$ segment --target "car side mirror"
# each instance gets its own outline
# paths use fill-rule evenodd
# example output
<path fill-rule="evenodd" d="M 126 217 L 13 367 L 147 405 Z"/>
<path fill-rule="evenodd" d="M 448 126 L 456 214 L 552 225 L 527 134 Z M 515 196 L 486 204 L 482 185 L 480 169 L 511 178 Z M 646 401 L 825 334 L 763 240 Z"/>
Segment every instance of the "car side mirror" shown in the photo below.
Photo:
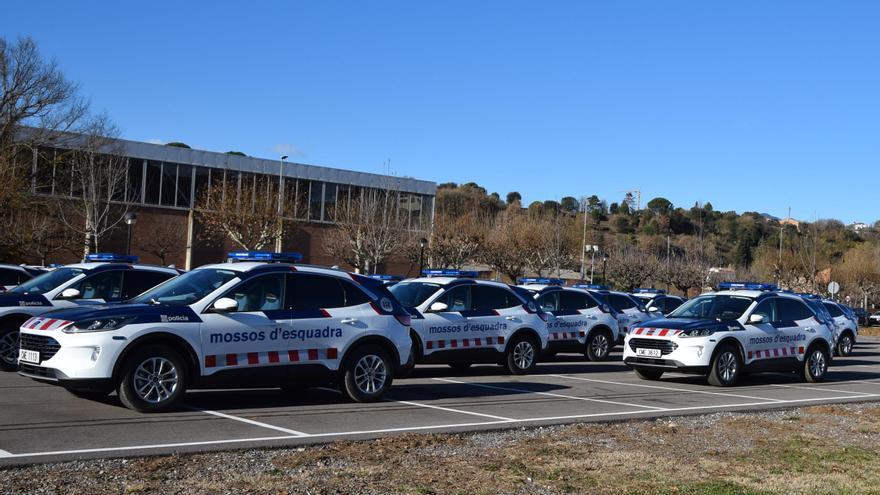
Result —
<path fill-rule="evenodd" d="M 77 298 L 81 296 L 81 292 L 77 289 L 73 288 L 67 288 L 60 293 L 59 299 L 73 299 Z"/>
<path fill-rule="evenodd" d="M 229 312 L 234 311 L 238 309 L 238 302 L 231 298 L 224 297 L 219 299 L 214 302 L 212 309 L 217 312 Z"/>
<path fill-rule="evenodd" d="M 659 312 L 660 310 L 658 307 L 654 306 L 649 306 L 647 309 L 648 312 Z"/>
<path fill-rule="evenodd" d="M 764 323 L 765 319 L 764 315 L 760 314 L 751 314 L 748 320 L 748 323 L 753 324 L 759 324 Z"/>
<path fill-rule="evenodd" d="M 443 312 L 448 310 L 448 305 L 445 303 L 441 302 L 437 301 L 439 302 L 435 302 L 428 308 L 432 312 Z"/>

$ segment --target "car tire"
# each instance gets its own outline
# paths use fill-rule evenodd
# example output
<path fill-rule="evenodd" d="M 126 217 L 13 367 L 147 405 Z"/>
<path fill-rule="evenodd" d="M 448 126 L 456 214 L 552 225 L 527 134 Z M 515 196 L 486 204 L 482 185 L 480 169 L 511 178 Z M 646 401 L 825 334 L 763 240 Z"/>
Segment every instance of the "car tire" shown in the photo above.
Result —
<path fill-rule="evenodd" d="M 341 390 L 351 401 L 361 403 L 374 402 L 380 399 L 390 387 L 393 380 L 393 368 L 391 360 L 386 352 L 379 346 L 368 344 L 355 348 L 346 360 L 341 371 L 343 376 Z"/>
<path fill-rule="evenodd" d="M 18 328 L 4 328 L 0 330 L 0 370 L 5 371 L 14 371 L 18 369 L 19 339 L 19 332 Z"/>
<path fill-rule="evenodd" d="M 820 346 L 816 345 L 810 347 L 805 355 L 804 360 L 800 365 L 799 373 L 806 382 L 811 383 L 823 382 L 828 370 L 829 357 L 827 352 Z"/>
<path fill-rule="evenodd" d="M 656 381 L 660 379 L 664 373 L 664 370 L 646 369 L 634 369 L 635 373 L 640 379 L 650 381 Z"/>
<path fill-rule="evenodd" d="M 510 341 L 505 352 L 505 356 L 504 365 L 508 372 L 514 375 L 520 375 L 527 374 L 533 371 L 536 365 L 537 359 L 540 352 L 538 346 L 533 339 L 527 336 L 517 336 Z"/>
<path fill-rule="evenodd" d="M 848 331 L 840 337 L 837 347 L 836 346 L 837 355 L 844 357 L 849 356 L 852 352 L 854 344 L 852 335 Z"/>
<path fill-rule="evenodd" d="M 603 361 L 607 359 L 613 346 L 610 334 L 603 330 L 599 330 L 590 334 L 586 343 L 585 357 L 590 361 Z"/>
<path fill-rule="evenodd" d="M 711 362 L 711 368 L 708 376 L 708 380 L 711 385 L 721 387 L 729 387 L 736 384 L 742 372 L 743 364 L 738 349 L 731 345 L 722 345 L 717 351 Z"/>
<path fill-rule="evenodd" d="M 189 377 L 189 370 L 183 357 L 172 348 L 162 345 L 149 345 L 134 351 L 126 360 L 121 371 L 121 379 L 117 388 L 117 392 L 123 405 L 130 409 L 144 413 L 164 412 L 173 409 L 179 402 L 185 393 Z"/>
<path fill-rule="evenodd" d="M 468 369 L 472 366 L 472 363 L 468 362 L 456 362 L 447 364 L 453 369 L 457 371 L 464 371 Z"/>

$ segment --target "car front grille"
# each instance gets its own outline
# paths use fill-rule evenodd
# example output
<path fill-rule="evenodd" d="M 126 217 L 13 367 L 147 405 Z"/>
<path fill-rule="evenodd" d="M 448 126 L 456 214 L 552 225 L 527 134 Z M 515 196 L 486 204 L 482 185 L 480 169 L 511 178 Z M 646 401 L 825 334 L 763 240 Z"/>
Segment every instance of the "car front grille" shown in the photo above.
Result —
<path fill-rule="evenodd" d="M 52 380 L 57 379 L 57 375 L 54 369 L 48 368 L 26 363 L 19 363 L 19 372 L 32 377 L 52 379 Z"/>
<path fill-rule="evenodd" d="M 632 351 L 636 351 L 636 348 L 654 349 L 658 349 L 661 351 L 661 355 L 668 355 L 677 349 L 678 345 L 672 341 L 660 339 L 652 339 L 634 338 L 629 341 L 629 345 Z"/>
<path fill-rule="evenodd" d="M 57 353 L 61 346 L 55 339 L 47 336 L 22 333 L 20 336 L 20 348 L 23 349 L 37 351 L 40 353 L 40 359 L 43 361 L 50 359 Z"/>

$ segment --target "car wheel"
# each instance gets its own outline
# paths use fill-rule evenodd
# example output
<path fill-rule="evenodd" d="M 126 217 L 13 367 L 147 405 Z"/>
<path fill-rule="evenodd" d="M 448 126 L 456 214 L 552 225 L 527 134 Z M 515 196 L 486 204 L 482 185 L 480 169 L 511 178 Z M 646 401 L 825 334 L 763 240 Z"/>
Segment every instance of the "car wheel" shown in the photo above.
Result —
<path fill-rule="evenodd" d="M 19 341 L 19 332 L 17 328 L 8 328 L 0 330 L 0 370 L 7 371 L 15 371 L 18 367 Z"/>
<path fill-rule="evenodd" d="M 137 350 L 126 360 L 122 370 L 122 378 L 117 389 L 120 400 L 124 406 L 139 412 L 151 413 L 167 411 L 174 408 L 184 395 L 188 378 L 188 369 L 184 360 L 178 353 L 169 347 L 160 345 L 150 345 Z"/>
<path fill-rule="evenodd" d="M 586 349 L 586 356 L 589 361 L 604 361 L 608 356 L 612 347 L 610 335 L 604 331 L 598 331 L 591 334 L 587 342 Z"/>
<path fill-rule="evenodd" d="M 806 382 L 815 383 L 823 381 L 827 372 L 829 359 L 827 352 L 819 346 L 814 346 L 809 349 L 801 366 L 800 373 Z"/>
<path fill-rule="evenodd" d="M 343 369 L 342 392 L 351 400 L 355 402 L 373 402 L 379 400 L 384 393 L 390 388 L 393 378 L 392 364 L 386 352 L 378 346 L 372 345 L 363 345 L 354 350 L 344 364 Z"/>
<path fill-rule="evenodd" d="M 455 370 L 460 371 L 464 371 L 468 369 L 472 366 L 472 363 L 466 362 L 457 362 L 453 363 L 449 363 L 449 366 Z"/>
<path fill-rule="evenodd" d="M 661 370 L 647 369 L 634 369 L 636 374 L 641 380 L 655 381 L 660 379 L 665 372 Z"/>
<path fill-rule="evenodd" d="M 848 356 L 852 353 L 853 347 L 853 340 L 852 336 L 848 333 L 844 333 L 840 338 L 837 348 L 837 352 L 839 356 Z"/>
<path fill-rule="evenodd" d="M 743 365 L 738 351 L 735 347 L 728 345 L 724 345 L 718 351 L 712 361 L 711 368 L 708 378 L 709 383 L 714 386 L 727 387 L 735 385 L 739 378 Z"/>
<path fill-rule="evenodd" d="M 511 340 L 506 350 L 505 363 L 505 367 L 511 374 L 518 375 L 526 374 L 532 371 L 536 364 L 538 353 L 538 348 L 533 339 L 525 336 L 518 336 Z"/>

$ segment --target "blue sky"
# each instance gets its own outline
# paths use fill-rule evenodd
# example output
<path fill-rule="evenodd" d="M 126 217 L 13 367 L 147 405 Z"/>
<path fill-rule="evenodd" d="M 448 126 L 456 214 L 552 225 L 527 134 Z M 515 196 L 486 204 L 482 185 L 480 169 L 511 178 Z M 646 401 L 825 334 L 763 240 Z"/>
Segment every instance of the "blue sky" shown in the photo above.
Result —
<path fill-rule="evenodd" d="M 128 139 L 186 142 L 194 147 L 219 151 L 236 150 L 264 158 L 287 154 L 297 161 L 374 172 L 388 172 L 437 181 L 476 182 L 502 195 L 519 190 L 527 201 L 596 194 L 610 202 L 619 200 L 627 189 L 641 188 L 644 201 L 661 195 L 682 206 L 708 200 L 719 210 L 756 211 L 805 219 L 833 217 L 847 222 L 880 220 L 875 196 L 880 184 L 880 2 L 741 1 L 733 2 L 682 1 L 539 1 L 211 2 L 85 2 L 77 4 L 32 0 L 7 4 L 0 22 L 1 36 L 32 35 L 46 55 L 57 59 L 68 76 L 79 82 L 96 109 L 109 111 Z"/>

